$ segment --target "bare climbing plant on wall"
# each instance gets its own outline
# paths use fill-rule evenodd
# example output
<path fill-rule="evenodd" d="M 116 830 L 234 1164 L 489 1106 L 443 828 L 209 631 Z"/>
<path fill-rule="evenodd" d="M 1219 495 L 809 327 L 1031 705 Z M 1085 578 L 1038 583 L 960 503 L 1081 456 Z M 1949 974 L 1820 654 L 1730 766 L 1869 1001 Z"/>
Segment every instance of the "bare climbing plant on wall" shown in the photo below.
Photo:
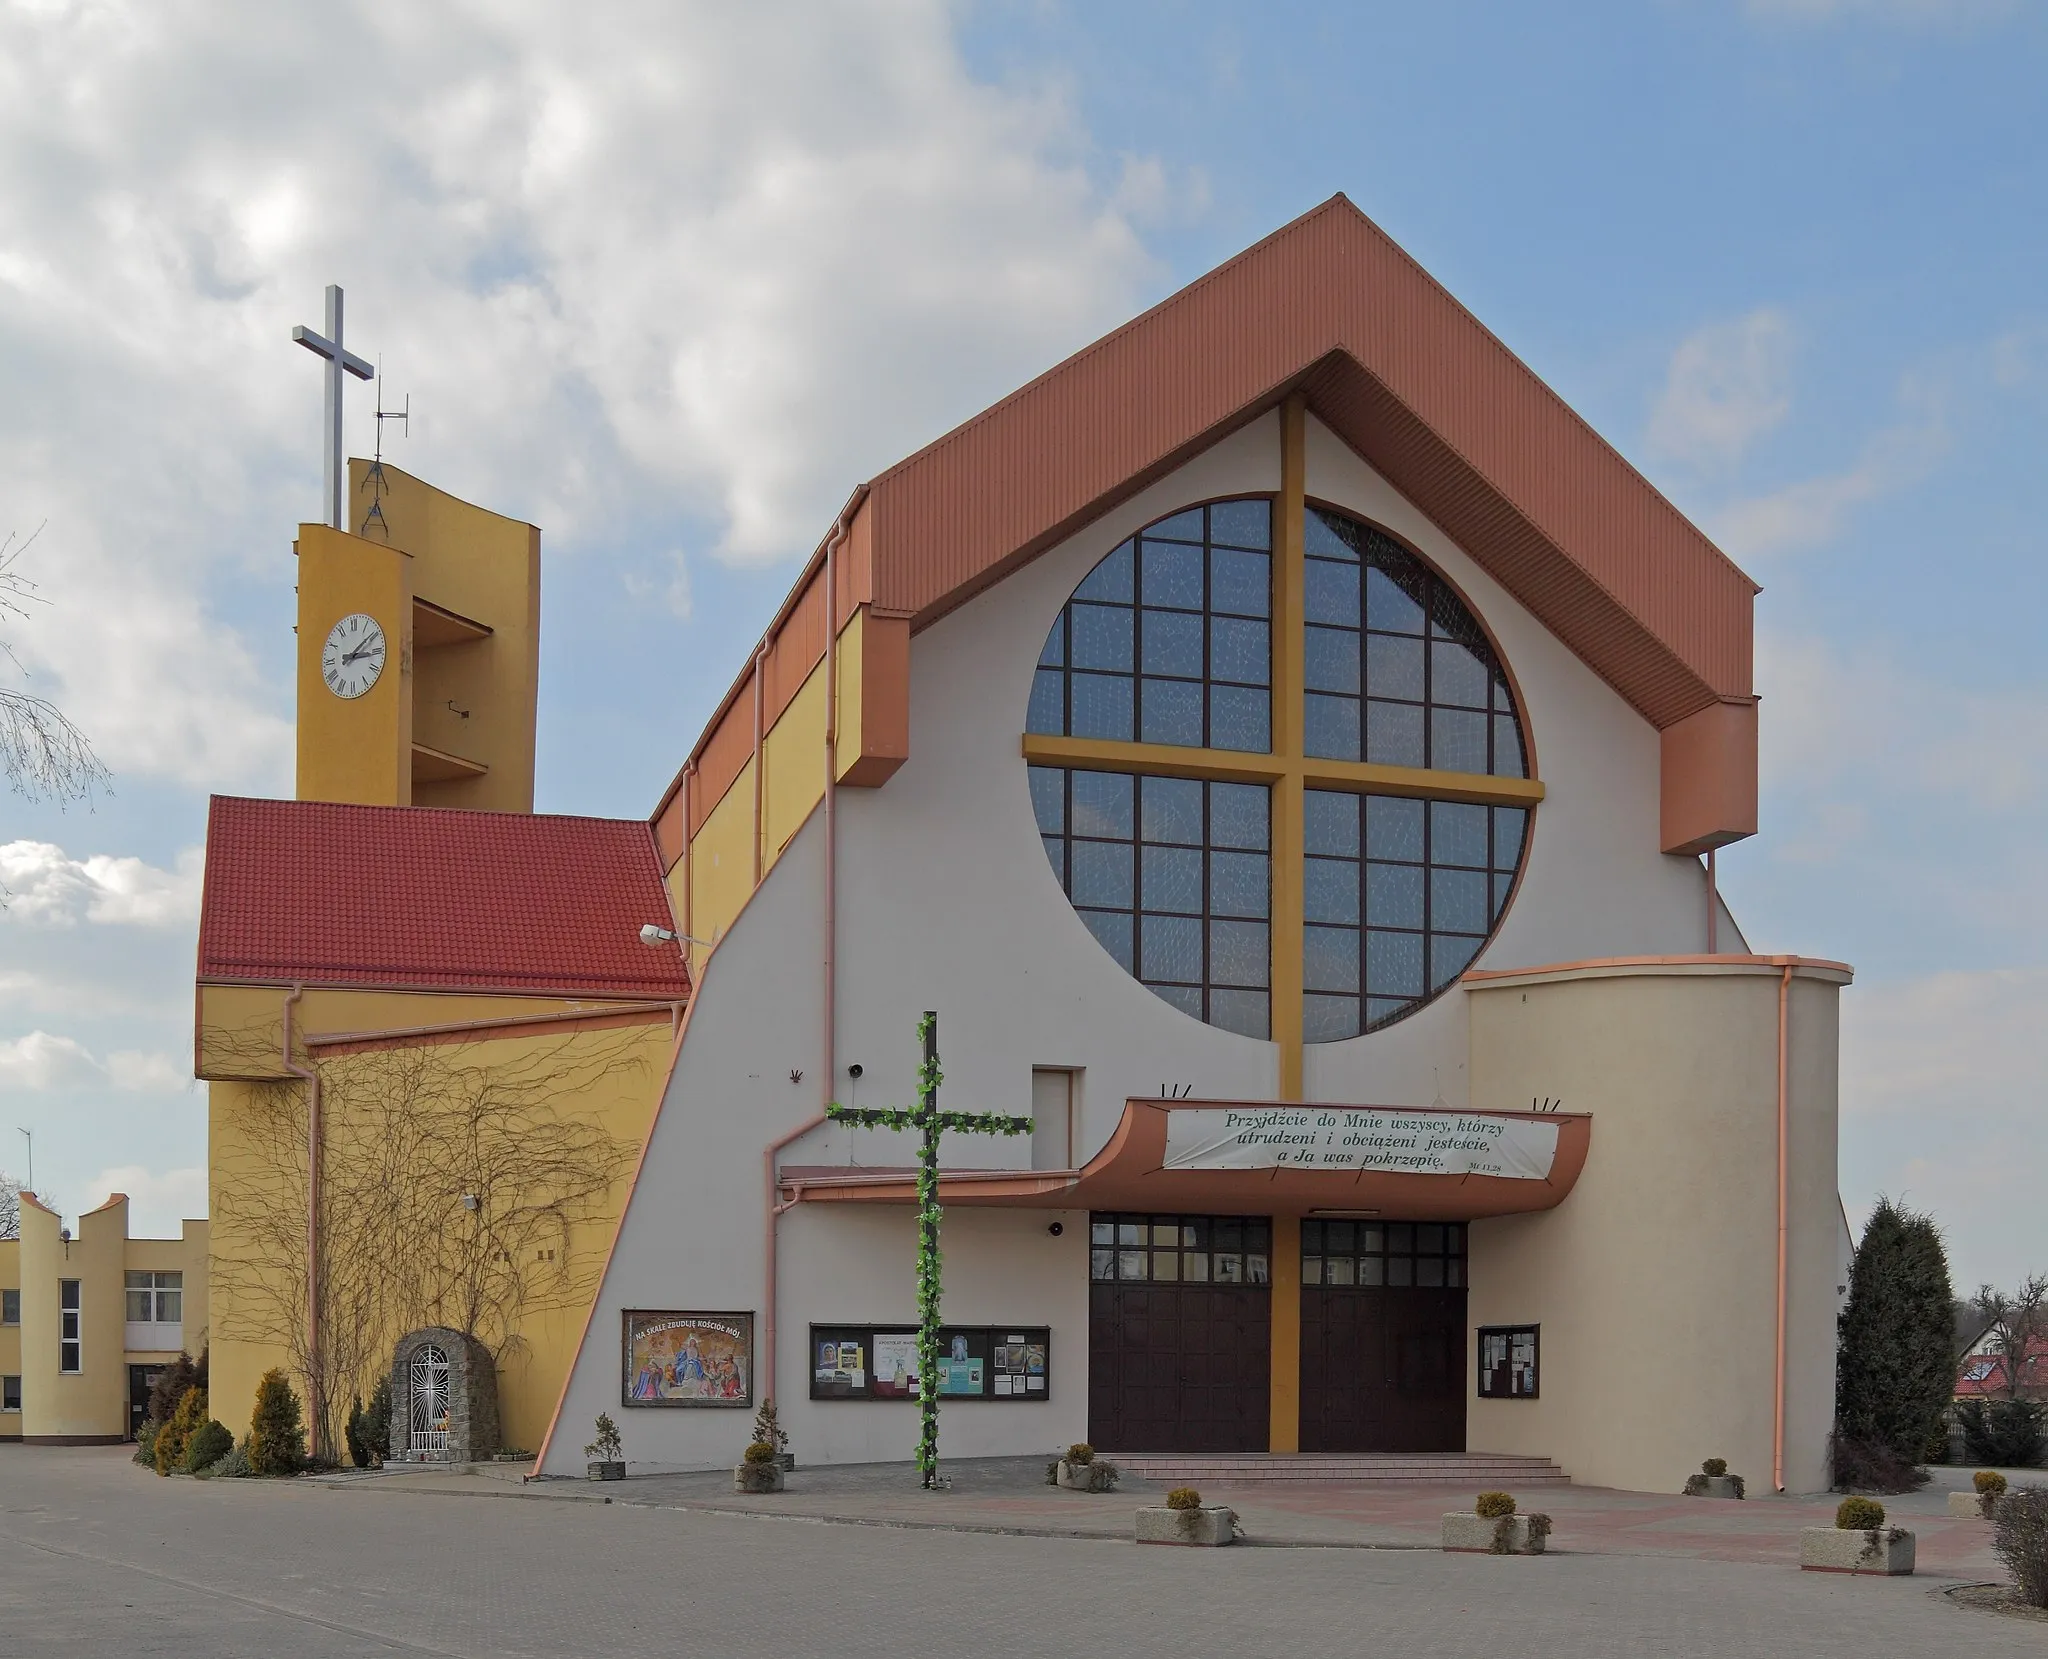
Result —
<path fill-rule="evenodd" d="M 557 1038 L 506 1059 L 487 1060 L 481 1043 L 377 1049 L 312 1057 L 323 1100 L 319 1222 L 319 1341 L 307 1328 L 307 1087 L 298 1079 L 256 1082 L 238 1095 L 214 1177 L 214 1324 L 222 1337 L 275 1344 L 286 1351 L 320 1407 L 312 1426 L 316 1451 L 333 1455 L 339 1408 L 378 1377 L 398 1336 L 421 1325 L 444 1325 L 478 1338 L 501 1362 L 520 1345 L 519 1324 L 534 1314 L 587 1302 L 602 1266 L 596 1253 L 571 1249 L 573 1228 L 601 1211 L 637 1147 L 573 1109 L 578 1099 L 630 1072 L 646 1073 L 638 1032 L 630 1030 Z"/>

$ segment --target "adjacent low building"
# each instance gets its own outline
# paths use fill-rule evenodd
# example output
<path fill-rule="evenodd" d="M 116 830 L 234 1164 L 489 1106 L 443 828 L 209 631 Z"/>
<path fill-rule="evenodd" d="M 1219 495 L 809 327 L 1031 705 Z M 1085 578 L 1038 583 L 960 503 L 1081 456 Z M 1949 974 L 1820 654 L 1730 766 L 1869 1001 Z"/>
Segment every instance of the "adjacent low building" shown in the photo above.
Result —
<path fill-rule="evenodd" d="M 208 1324 L 207 1221 L 187 1220 L 178 1239 L 135 1239 L 128 1236 L 128 1198 L 118 1193 L 80 1217 L 76 1237 L 34 1194 L 21 1194 L 20 1237 L 0 1242 L 0 1439 L 59 1445 L 110 1444 L 132 1438 L 159 1372 L 182 1352 L 197 1353 L 206 1345 Z"/>

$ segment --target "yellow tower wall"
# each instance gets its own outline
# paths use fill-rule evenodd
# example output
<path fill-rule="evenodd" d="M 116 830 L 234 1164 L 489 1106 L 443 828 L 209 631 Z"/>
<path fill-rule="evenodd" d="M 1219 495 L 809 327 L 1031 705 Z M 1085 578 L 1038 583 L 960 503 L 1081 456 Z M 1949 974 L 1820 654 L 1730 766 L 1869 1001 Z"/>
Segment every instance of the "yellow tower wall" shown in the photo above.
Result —
<path fill-rule="evenodd" d="M 352 519 L 366 539 L 382 539 L 411 556 L 412 595 L 413 742 L 484 769 L 482 775 L 440 775 L 454 769 L 424 756 L 416 764 L 410 804 L 519 812 L 532 811 L 537 713 L 540 601 L 540 534 L 537 528 L 468 503 L 387 464 L 373 481 L 370 462 L 350 461 Z M 374 500 L 383 520 L 364 522 Z"/>
<path fill-rule="evenodd" d="M 412 574 L 406 553 L 309 523 L 298 528 L 297 798 L 377 805 L 410 805 L 414 702 L 411 669 Z M 328 633 L 339 619 L 360 611 L 382 625 L 388 646 L 385 667 L 373 687 L 355 699 L 338 698 L 323 682 L 320 657 Z"/>

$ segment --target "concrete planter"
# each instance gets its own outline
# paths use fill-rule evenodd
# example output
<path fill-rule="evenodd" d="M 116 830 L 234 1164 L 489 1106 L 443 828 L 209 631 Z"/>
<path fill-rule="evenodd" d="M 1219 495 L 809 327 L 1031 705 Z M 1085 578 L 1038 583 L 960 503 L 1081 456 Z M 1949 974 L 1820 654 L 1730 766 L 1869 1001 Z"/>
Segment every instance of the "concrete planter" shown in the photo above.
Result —
<path fill-rule="evenodd" d="M 1951 1517 L 1989 1520 L 1995 1515 L 1998 1499 L 1997 1495 L 1981 1495 L 1973 1492 L 1953 1492 L 1948 1495 L 1948 1513 Z"/>
<path fill-rule="evenodd" d="M 1866 1530 L 1848 1530 L 1830 1527 L 1809 1527 L 1801 1530 L 1801 1569 L 1807 1570 L 1888 1576 L 1911 1575 L 1915 1565 L 1915 1538 L 1913 1533 L 1893 1526 Z"/>
<path fill-rule="evenodd" d="M 625 1477 L 625 1461 L 610 1461 L 594 1460 L 587 1463 L 587 1478 L 594 1481 L 622 1481 Z"/>
<path fill-rule="evenodd" d="M 1100 1459 L 1084 1464 L 1061 1459 L 1058 1466 L 1058 1485 L 1064 1489 L 1093 1493 L 1106 1493 L 1113 1490 L 1119 1473 L 1114 1466 Z"/>
<path fill-rule="evenodd" d="M 1442 1549 L 1449 1552 L 1537 1555 L 1544 1553 L 1550 1526 L 1548 1516 L 1518 1514 L 1501 1519 L 1484 1517 L 1471 1513 L 1445 1514 L 1442 1519 Z"/>
<path fill-rule="evenodd" d="M 762 1494 L 780 1492 L 786 1488 L 785 1472 L 779 1463 L 743 1463 L 734 1467 L 734 1490 L 739 1493 Z"/>
<path fill-rule="evenodd" d="M 1740 1476 L 1709 1476 L 1702 1474 L 1689 1478 L 1685 1490 L 1686 1495 L 1716 1499 L 1741 1500 L 1745 1497 L 1745 1483 Z"/>
<path fill-rule="evenodd" d="M 1236 1538 L 1236 1512 L 1227 1506 L 1206 1504 L 1197 1509 L 1140 1508 L 1136 1513 L 1136 1541 L 1140 1543 L 1212 1547 L 1230 1545 Z"/>

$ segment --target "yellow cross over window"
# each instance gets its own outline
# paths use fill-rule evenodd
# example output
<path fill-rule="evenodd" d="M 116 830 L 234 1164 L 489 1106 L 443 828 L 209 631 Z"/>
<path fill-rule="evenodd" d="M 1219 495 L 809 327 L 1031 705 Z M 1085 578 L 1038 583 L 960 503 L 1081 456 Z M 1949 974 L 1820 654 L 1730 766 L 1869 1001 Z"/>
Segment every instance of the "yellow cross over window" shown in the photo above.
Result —
<path fill-rule="evenodd" d="M 1494 645 L 1455 589 L 1417 554 L 1381 530 L 1305 497 L 1303 404 L 1284 405 L 1281 493 L 1206 502 L 1157 521 L 1107 554 L 1081 583 L 1046 639 L 1022 738 L 1038 825 L 1055 874 L 1098 943 L 1156 994 L 1199 1020 L 1280 1045 L 1282 1097 L 1300 1096 L 1303 1042 L 1342 1040 L 1402 1019 L 1453 983 L 1497 926 L 1522 863 L 1531 815 L 1541 796 L 1513 686 Z"/>

